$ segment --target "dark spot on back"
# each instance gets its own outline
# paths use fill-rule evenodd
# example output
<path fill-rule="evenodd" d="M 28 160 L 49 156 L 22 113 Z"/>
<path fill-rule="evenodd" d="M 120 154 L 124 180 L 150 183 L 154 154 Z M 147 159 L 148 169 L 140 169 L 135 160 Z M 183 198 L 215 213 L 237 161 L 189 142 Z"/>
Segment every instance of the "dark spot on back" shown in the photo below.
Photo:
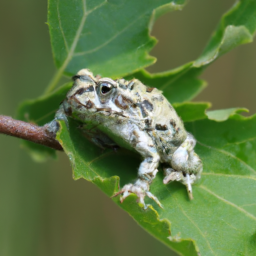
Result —
<path fill-rule="evenodd" d="M 175 129 L 176 128 L 176 124 L 174 120 L 172 119 L 171 118 L 170 123 L 173 127 Z"/>
<path fill-rule="evenodd" d="M 86 109 L 87 107 L 88 109 L 93 107 L 94 105 L 94 103 L 93 102 L 89 100 L 86 105 Z"/>
<path fill-rule="evenodd" d="M 139 105 L 140 109 L 143 117 L 147 117 L 148 115 L 147 111 L 145 109 L 144 105 L 140 104 Z"/>
<path fill-rule="evenodd" d="M 134 81 L 131 81 L 128 85 L 127 87 L 131 90 L 133 90 L 134 86 Z"/>
<path fill-rule="evenodd" d="M 148 118 L 144 120 L 145 124 L 145 129 L 148 130 L 153 130 L 152 125 L 152 119 Z"/>
<path fill-rule="evenodd" d="M 126 103 L 131 103 L 134 102 L 130 99 L 122 95 L 121 94 L 122 100 Z"/>
<path fill-rule="evenodd" d="M 163 97 L 162 95 L 155 95 L 151 97 L 152 101 L 158 101 L 162 102 L 164 98 Z"/>
<path fill-rule="evenodd" d="M 177 147 L 181 145 L 183 143 L 179 140 L 172 140 L 172 142 L 171 143 L 175 146 Z"/>
<path fill-rule="evenodd" d="M 65 114 L 68 114 L 66 115 L 70 116 L 72 115 L 72 111 L 71 107 L 67 107 L 69 108 L 64 108 Z"/>
<path fill-rule="evenodd" d="M 123 123 L 123 120 L 119 119 L 117 119 L 116 124 L 120 125 L 121 124 Z"/>
<path fill-rule="evenodd" d="M 133 131 L 132 134 L 133 134 L 131 142 L 134 147 L 136 146 L 139 141 L 139 134 L 135 131 Z"/>
<path fill-rule="evenodd" d="M 129 108 L 129 107 L 133 102 L 132 100 L 122 95 L 119 95 L 115 100 L 115 105 L 117 106 L 121 109 L 125 109 Z"/>
<path fill-rule="evenodd" d="M 147 110 L 151 112 L 152 110 L 153 112 L 153 104 L 148 101 L 149 100 L 144 100 L 142 103 L 142 104 Z"/>
<path fill-rule="evenodd" d="M 151 126 L 152 122 L 152 120 L 150 119 L 145 119 L 144 121 L 146 125 Z"/>
<path fill-rule="evenodd" d="M 179 126 L 178 128 L 176 123 L 172 118 L 170 121 L 170 124 L 178 134 L 179 130 L 180 132 L 180 130 Z"/>
<path fill-rule="evenodd" d="M 155 125 L 156 130 L 164 131 L 168 130 L 167 126 L 166 125 L 156 124 L 156 127 Z"/>
<path fill-rule="evenodd" d="M 146 90 L 146 92 L 150 93 L 156 88 L 152 87 L 147 87 Z"/>

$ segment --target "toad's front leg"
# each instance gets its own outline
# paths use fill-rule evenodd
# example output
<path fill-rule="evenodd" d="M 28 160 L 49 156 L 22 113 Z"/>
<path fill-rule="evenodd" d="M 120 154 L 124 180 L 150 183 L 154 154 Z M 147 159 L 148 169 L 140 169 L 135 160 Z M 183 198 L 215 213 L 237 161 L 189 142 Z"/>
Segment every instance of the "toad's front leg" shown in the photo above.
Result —
<path fill-rule="evenodd" d="M 163 208 L 161 204 L 157 198 L 150 191 L 150 185 L 158 172 L 157 167 L 158 167 L 160 158 L 158 154 L 151 138 L 145 133 L 136 131 L 132 140 L 135 146 L 135 149 L 144 157 L 144 161 L 140 165 L 138 173 L 138 178 L 134 184 L 128 184 L 123 187 L 119 192 L 114 195 L 115 196 L 122 194 L 120 200 L 121 202 L 132 193 L 136 194 L 138 196 L 139 202 L 143 204 L 146 209 L 147 207 L 144 201 L 145 196 L 147 196 L 155 201 L 159 206 Z"/>

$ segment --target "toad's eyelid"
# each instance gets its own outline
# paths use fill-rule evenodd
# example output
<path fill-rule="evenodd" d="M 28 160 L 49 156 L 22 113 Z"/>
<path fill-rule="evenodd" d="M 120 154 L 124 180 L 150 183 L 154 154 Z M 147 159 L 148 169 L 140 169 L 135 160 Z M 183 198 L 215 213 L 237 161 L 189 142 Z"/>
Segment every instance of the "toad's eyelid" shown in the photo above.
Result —
<path fill-rule="evenodd" d="M 99 83 L 108 83 L 111 84 L 115 89 L 117 87 L 117 83 L 113 80 L 109 78 L 101 78 L 100 80 L 99 78 Z"/>

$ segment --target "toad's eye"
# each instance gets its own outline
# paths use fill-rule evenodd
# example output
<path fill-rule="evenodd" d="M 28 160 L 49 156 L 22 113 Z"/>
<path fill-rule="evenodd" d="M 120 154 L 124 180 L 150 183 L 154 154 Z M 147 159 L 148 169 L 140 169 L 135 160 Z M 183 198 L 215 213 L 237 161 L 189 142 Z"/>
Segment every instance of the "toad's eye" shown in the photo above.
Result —
<path fill-rule="evenodd" d="M 111 95 L 114 90 L 113 89 L 117 88 L 117 83 L 113 80 L 109 78 L 100 78 L 98 84 L 99 86 L 97 90 L 101 95 L 105 97 L 105 96 L 108 97 Z"/>
<path fill-rule="evenodd" d="M 104 82 L 102 83 L 101 84 L 101 89 L 100 90 L 103 95 L 105 95 L 111 91 L 113 87 L 112 84 Z"/>

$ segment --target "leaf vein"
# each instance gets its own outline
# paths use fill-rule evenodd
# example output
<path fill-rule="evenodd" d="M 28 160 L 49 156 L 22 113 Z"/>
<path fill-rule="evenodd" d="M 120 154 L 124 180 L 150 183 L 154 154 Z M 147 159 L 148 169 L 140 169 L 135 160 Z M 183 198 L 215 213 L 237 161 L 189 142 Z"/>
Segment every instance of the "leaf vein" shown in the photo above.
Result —
<path fill-rule="evenodd" d="M 189 217 L 179 203 L 176 197 L 175 196 L 174 194 L 173 197 L 174 197 L 178 207 L 179 207 L 184 216 L 189 220 L 198 231 L 199 233 L 204 239 L 209 248 L 213 254 L 214 255 L 216 255 L 213 250 L 208 240 L 202 231 L 194 221 L 193 219 Z"/>
<path fill-rule="evenodd" d="M 106 1 L 108 0 L 106 0 L 104 1 L 100 4 L 96 6 L 92 9 L 88 11 L 87 10 L 87 14 L 86 12 L 87 16 L 94 11 L 101 7 L 108 2 Z"/>
<path fill-rule="evenodd" d="M 203 173 L 200 175 L 205 176 L 210 175 L 215 176 L 230 177 L 237 178 L 242 179 L 240 178 L 255 180 L 256 182 L 256 178 L 255 177 L 247 176 L 237 175 L 233 174 L 229 174 L 215 173 Z"/>
<path fill-rule="evenodd" d="M 212 191 L 210 190 L 206 187 L 202 185 L 198 186 L 198 187 L 204 190 L 210 194 L 214 196 L 223 202 L 233 207 L 239 211 L 243 213 L 248 217 L 254 220 L 255 221 L 256 221 L 256 217 L 242 208 L 231 202 L 223 198 L 216 194 Z"/>
<path fill-rule="evenodd" d="M 215 148 L 204 144 L 198 141 L 197 142 L 197 143 L 204 147 L 206 147 L 206 148 L 214 150 L 230 157 L 240 162 L 241 163 L 247 168 L 251 171 L 255 173 L 256 173 L 256 170 L 250 166 L 245 162 L 241 159 L 234 155 L 222 149 Z"/>
<path fill-rule="evenodd" d="M 69 50 L 69 49 L 66 39 L 62 26 L 60 14 L 59 9 L 59 0 L 58 0 L 57 5 L 57 10 L 58 18 L 59 26 L 63 39 L 65 46 L 66 51 L 68 54 Z"/>

